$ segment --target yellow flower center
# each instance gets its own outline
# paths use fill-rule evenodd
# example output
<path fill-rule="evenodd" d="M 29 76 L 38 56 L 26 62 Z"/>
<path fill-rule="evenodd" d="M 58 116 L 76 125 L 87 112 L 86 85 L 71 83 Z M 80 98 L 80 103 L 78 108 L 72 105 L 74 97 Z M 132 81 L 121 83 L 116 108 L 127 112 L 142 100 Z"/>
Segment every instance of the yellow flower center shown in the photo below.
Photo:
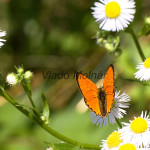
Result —
<path fill-rule="evenodd" d="M 144 61 L 144 64 L 145 68 L 150 68 L 150 57 L 148 58 Z"/>
<path fill-rule="evenodd" d="M 139 133 L 145 132 L 148 128 L 148 124 L 146 120 L 143 118 L 137 118 L 135 119 L 131 122 L 130 127 L 132 131 L 138 134 Z"/>
<path fill-rule="evenodd" d="M 120 141 L 121 134 L 122 133 L 120 133 L 116 131 L 112 133 L 108 136 L 107 140 L 107 144 L 108 148 L 113 148 L 119 146 L 119 145 L 122 141 L 121 139 Z"/>
<path fill-rule="evenodd" d="M 128 144 L 121 145 L 119 149 L 120 150 L 136 150 L 136 147 L 132 144 L 126 143 Z"/>
<path fill-rule="evenodd" d="M 110 2 L 105 6 L 105 12 L 107 17 L 110 18 L 115 18 L 119 16 L 121 11 L 120 5 L 116 2 L 114 1 Z"/>

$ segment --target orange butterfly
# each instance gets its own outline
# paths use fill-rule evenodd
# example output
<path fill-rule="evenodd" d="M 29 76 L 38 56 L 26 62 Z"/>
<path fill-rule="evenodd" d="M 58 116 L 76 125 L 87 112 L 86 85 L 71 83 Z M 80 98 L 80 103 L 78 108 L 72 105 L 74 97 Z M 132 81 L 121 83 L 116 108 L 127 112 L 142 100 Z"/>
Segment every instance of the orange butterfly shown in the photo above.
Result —
<path fill-rule="evenodd" d="M 102 117 L 103 117 L 107 116 L 111 109 L 114 101 L 114 95 L 115 97 L 114 88 L 114 69 L 113 65 L 110 65 L 106 73 L 103 84 L 103 87 L 97 88 L 97 86 L 90 80 L 85 76 L 83 74 L 79 73 L 76 74 L 77 82 L 81 92 L 84 97 L 84 100 L 87 106 L 94 112 L 98 115 Z"/>

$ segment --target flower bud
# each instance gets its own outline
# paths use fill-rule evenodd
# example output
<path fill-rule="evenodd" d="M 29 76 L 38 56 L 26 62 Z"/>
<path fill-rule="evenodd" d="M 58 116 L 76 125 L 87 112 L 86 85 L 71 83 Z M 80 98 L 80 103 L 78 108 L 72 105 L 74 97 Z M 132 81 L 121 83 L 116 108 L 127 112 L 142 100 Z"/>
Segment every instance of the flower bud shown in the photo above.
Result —
<path fill-rule="evenodd" d="M 45 150 L 54 150 L 52 149 L 54 148 L 50 147 Z"/>
<path fill-rule="evenodd" d="M 17 72 L 20 74 L 22 74 L 24 71 L 25 70 L 21 67 L 17 69 Z"/>
<path fill-rule="evenodd" d="M 41 116 L 41 120 L 44 121 L 46 120 L 46 117 L 45 116 Z"/>
<path fill-rule="evenodd" d="M 11 74 L 8 74 L 6 78 L 6 82 L 10 85 L 14 86 L 15 85 L 18 83 L 18 80 L 15 74 L 13 73 L 9 73 Z"/>
<path fill-rule="evenodd" d="M 107 43 L 103 46 L 109 51 L 114 51 L 114 47 L 113 44 L 109 43 Z"/>
<path fill-rule="evenodd" d="M 97 38 L 97 44 L 102 45 L 103 41 L 103 38 Z"/>
<path fill-rule="evenodd" d="M 24 78 L 28 80 L 31 80 L 33 76 L 33 73 L 30 71 L 26 71 L 24 74 Z"/>
<path fill-rule="evenodd" d="M 50 123 L 47 121 L 46 120 L 46 116 L 41 116 L 41 120 L 46 124 Z"/>
<path fill-rule="evenodd" d="M 119 57 L 122 53 L 122 50 L 119 48 L 118 48 L 113 52 L 115 53 L 113 53 L 115 57 Z"/>
<path fill-rule="evenodd" d="M 48 125 L 50 123 L 47 121 L 44 123 Z"/>
<path fill-rule="evenodd" d="M 145 24 L 150 25 L 150 17 L 146 17 L 145 20 Z"/>

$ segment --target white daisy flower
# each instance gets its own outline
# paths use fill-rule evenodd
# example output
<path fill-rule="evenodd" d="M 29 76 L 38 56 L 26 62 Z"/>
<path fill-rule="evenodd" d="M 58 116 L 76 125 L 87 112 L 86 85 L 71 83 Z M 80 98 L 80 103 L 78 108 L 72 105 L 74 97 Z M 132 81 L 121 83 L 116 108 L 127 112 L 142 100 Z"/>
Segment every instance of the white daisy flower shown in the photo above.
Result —
<path fill-rule="evenodd" d="M 106 117 L 102 117 L 98 115 L 97 115 L 93 112 L 91 112 L 92 123 L 95 124 L 100 127 L 102 124 L 102 122 L 104 126 L 107 125 L 108 127 L 108 119 L 112 125 L 114 122 L 115 124 L 116 120 L 115 118 L 119 119 L 123 118 L 123 115 L 126 114 L 126 110 L 125 112 L 124 108 L 128 108 L 129 106 L 130 96 L 128 96 L 124 91 L 121 95 L 120 92 L 120 90 L 119 92 L 115 92 L 115 94 L 114 103 L 110 112 Z"/>
<path fill-rule="evenodd" d="M 140 79 L 142 81 L 146 81 L 150 79 L 150 57 L 148 58 L 143 62 L 138 65 L 137 65 L 136 69 L 140 69 L 134 74 L 135 76 L 135 78 Z"/>
<path fill-rule="evenodd" d="M 136 145 L 129 143 L 125 143 L 123 139 L 122 138 L 122 134 L 121 130 L 117 130 L 119 131 L 115 131 L 110 134 L 107 139 L 108 140 L 102 140 L 101 150 L 150 150 L 150 148 L 140 148 L 136 147 Z"/>
<path fill-rule="evenodd" d="M 100 28 L 107 31 L 118 31 L 122 30 L 127 27 L 128 27 L 129 23 L 133 21 L 135 12 L 135 4 L 134 0 L 98 0 L 101 2 L 96 2 L 94 3 L 95 7 L 92 7 L 92 8 L 94 12 L 93 13 L 92 11 L 93 17 L 97 20 L 95 21 L 100 23 L 99 28 Z"/>
<path fill-rule="evenodd" d="M 3 39 L 0 39 L 0 48 L 5 44 L 3 42 L 7 41 Z M 2 37 L 6 35 L 6 32 L 5 31 L 1 31 L 0 29 L 0 37 Z"/>
<path fill-rule="evenodd" d="M 18 80 L 15 74 L 13 73 L 9 73 L 11 74 L 8 74 L 6 78 L 6 82 L 10 85 L 14 86 L 15 85 L 18 83 Z"/>
<path fill-rule="evenodd" d="M 108 137 L 107 140 L 102 140 L 102 143 L 101 148 L 102 146 L 101 150 L 114 150 L 118 149 L 121 144 L 122 144 L 123 140 L 121 138 L 121 132 L 117 131 L 112 132 Z"/>
<path fill-rule="evenodd" d="M 122 133 L 122 137 L 123 141 L 127 143 L 128 142 L 129 142 L 135 145 L 140 148 L 148 148 L 146 147 L 150 146 L 150 129 L 149 131 L 150 126 L 150 122 L 149 115 L 148 116 L 146 111 L 145 114 L 142 112 L 140 117 L 136 118 L 136 116 L 134 120 L 130 121 L 130 123 L 123 123 L 125 126 L 121 129 Z"/>
<path fill-rule="evenodd" d="M 124 143 L 126 144 L 122 144 L 118 149 L 115 150 L 150 150 L 149 148 L 137 148 L 134 144 L 128 143 Z"/>

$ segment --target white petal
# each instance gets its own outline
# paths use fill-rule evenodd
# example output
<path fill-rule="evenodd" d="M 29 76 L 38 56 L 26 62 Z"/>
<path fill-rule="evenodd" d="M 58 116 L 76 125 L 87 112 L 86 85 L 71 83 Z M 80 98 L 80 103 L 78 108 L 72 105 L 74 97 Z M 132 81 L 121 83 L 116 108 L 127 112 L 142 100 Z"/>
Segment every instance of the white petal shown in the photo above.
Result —
<path fill-rule="evenodd" d="M 126 114 L 126 110 L 125 112 L 124 108 L 128 108 L 129 106 L 130 97 L 124 92 L 121 94 L 120 95 L 120 90 L 119 92 L 115 92 L 115 98 L 113 106 L 110 112 L 107 116 L 103 117 L 100 116 L 95 114 L 94 112 L 91 112 L 90 116 L 93 124 L 95 124 L 100 127 L 103 124 L 104 127 L 105 125 L 108 126 L 108 119 L 110 123 L 113 124 L 117 121 L 116 120 L 115 118 L 119 119 L 123 118 L 123 115 Z"/>
<path fill-rule="evenodd" d="M 104 30 L 109 31 L 118 31 L 122 30 L 127 27 L 128 27 L 129 23 L 133 21 L 135 12 L 135 2 L 130 0 L 100 0 L 100 2 L 96 2 L 94 3 L 95 7 L 92 7 L 92 10 L 95 12 L 92 12 L 93 16 L 96 20 L 97 23 L 98 21 L 100 25 L 98 26 Z M 120 6 L 121 8 L 121 12 L 119 16 L 115 18 L 110 18 L 106 16 L 105 11 L 105 4 L 106 6 L 109 2 L 113 2 L 111 1 L 116 1 Z"/>
<path fill-rule="evenodd" d="M 146 68 L 144 67 L 144 63 L 145 62 L 141 63 L 138 65 L 137 65 L 136 69 L 140 69 L 134 74 L 136 79 L 140 79 L 141 81 L 145 81 L 150 80 L 150 68 Z"/>

